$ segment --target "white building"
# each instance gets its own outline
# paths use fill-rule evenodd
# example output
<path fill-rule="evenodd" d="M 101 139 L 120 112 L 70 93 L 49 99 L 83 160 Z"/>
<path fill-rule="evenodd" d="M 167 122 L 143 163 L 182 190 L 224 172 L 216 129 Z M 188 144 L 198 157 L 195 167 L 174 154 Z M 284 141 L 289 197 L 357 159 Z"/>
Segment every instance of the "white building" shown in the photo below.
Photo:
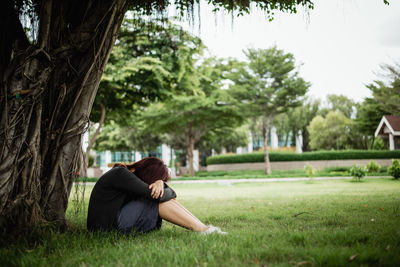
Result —
<path fill-rule="evenodd" d="M 375 132 L 375 137 L 379 136 L 385 139 L 389 139 L 389 149 L 391 150 L 400 149 L 400 116 L 384 115 L 386 116 L 383 116 Z"/>
<path fill-rule="evenodd" d="M 174 164 L 176 157 L 173 149 L 172 149 L 167 145 L 163 144 L 158 147 L 156 151 L 150 153 L 146 153 L 137 151 L 106 151 L 96 152 L 95 159 L 95 165 L 99 166 L 103 173 L 107 171 L 117 162 L 133 162 L 138 161 L 145 157 L 156 157 L 160 158 L 164 161 L 167 166 L 171 167 L 173 176 L 175 173 Z"/>

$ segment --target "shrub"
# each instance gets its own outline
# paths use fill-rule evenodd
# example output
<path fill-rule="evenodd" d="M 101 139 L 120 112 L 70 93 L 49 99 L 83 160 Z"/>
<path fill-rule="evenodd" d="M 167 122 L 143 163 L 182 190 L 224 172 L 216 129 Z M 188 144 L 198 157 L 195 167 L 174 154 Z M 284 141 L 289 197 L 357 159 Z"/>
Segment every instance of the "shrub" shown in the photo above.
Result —
<path fill-rule="evenodd" d="M 399 179 L 400 177 L 400 161 L 395 159 L 392 161 L 392 165 L 388 168 L 388 171 L 389 175 L 393 176 L 395 179 Z"/>
<path fill-rule="evenodd" d="M 387 146 L 387 144 L 386 146 L 382 138 L 378 137 L 377 137 L 374 142 L 373 145 L 373 149 L 376 150 L 385 150 Z"/>
<path fill-rule="evenodd" d="M 366 165 L 366 168 L 369 174 L 370 173 L 375 173 L 379 172 L 379 171 L 381 168 L 381 166 L 377 163 L 372 160 Z"/>
<path fill-rule="evenodd" d="M 352 165 L 354 166 L 350 169 L 350 175 L 357 181 L 361 181 L 361 177 L 362 178 L 365 176 L 366 172 L 366 170 L 362 167 L 356 165 Z"/>
<path fill-rule="evenodd" d="M 388 166 L 381 166 L 380 173 L 388 173 Z"/>
<path fill-rule="evenodd" d="M 356 159 L 381 159 L 400 158 L 400 151 L 378 150 L 337 150 L 333 151 L 325 151 L 305 152 L 300 154 L 296 153 L 288 152 L 270 152 L 269 156 L 271 162 L 278 161 L 299 161 L 322 160 L 333 160 Z M 245 163 L 264 162 L 264 152 L 255 152 L 257 153 L 238 154 L 226 155 L 222 155 L 212 156 L 207 158 L 207 165 L 219 164 L 240 163 Z"/>
<path fill-rule="evenodd" d="M 316 170 L 311 164 L 307 163 L 304 167 L 304 169 L 308 178 L 309 176 L 310 178 L 315 176 L 317 172 L 317 168 Z"/>

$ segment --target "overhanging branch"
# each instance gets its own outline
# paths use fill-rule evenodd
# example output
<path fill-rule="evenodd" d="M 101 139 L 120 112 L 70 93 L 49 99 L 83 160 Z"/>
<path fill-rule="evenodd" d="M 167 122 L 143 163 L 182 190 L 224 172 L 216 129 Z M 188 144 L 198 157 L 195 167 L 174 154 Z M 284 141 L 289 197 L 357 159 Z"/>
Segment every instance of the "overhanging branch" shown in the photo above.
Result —
<path fill-rule="evenodd" d="M 39 45 L 40 49 L 42 49 L 48 46 L 49 37 L 50 31 L 51 20 L 52 10 L 52 0 L 47 0 L 42 3 L 40 18 L 39 35 Z"/>

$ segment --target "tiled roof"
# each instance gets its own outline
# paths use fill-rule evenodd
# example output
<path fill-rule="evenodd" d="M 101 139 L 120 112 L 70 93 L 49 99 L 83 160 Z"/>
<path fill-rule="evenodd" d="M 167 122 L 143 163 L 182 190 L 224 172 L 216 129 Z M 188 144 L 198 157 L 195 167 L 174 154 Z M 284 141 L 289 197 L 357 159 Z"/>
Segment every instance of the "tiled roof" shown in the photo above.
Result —
<path fill-rule="evenodd" d="M 400 116 L 386 115 L 384 116 L 389 123 L 391 127 L 392 127 L 394 131 L 400 131 Z"/>

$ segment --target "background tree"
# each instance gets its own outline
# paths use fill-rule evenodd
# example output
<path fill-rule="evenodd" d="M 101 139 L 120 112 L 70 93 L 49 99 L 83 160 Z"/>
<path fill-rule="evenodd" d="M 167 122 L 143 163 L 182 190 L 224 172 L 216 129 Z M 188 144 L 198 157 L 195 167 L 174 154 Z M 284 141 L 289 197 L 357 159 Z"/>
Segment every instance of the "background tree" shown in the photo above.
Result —
<path fill-rule="evenodd" d="M 186 150 L 187 157 L 189 164 L 189 175 L 194 176 L 193 157 L 193 151 L 198 143 L 204 135 L 210 131 L 229 125 L 235 124 L 235 121 L 241 118 L 235 106 L 220 106 L 217 102 L 222 98 L 215 94 L 207 96 L 203 95 L 191 96 L 174 96 L 172 100 L 162 103 L 152 104 L 142 115 L 144 120 L 146 120 L 149 127 L 155 131 L 168 134 L 173 138 L 178 145 L 182 145 Z"/>
<path fill-rule="evenodd" d="M 310 123 L 310 124 L 307 128 L 310 135 L 310 145 L 311 149 L 315 150 L 322 149 L 343 149 L 347 148 L 348 141 L 350 130 L 350 126 L 352 122 L 349 118 L 339 111 L 329 111 L 325 118 L 320 115 L 316 116 Z"/>
<path fill-rule="evenodd" d="M 128 145 L 129 141 L 125 132 L 118 124 L 111 120 L 111 121 L 102 127 L 102 130 L 99 134 L 94 147 L 96 151 L 104 151 L 108 150 L 115 151 L 129 151 L 133 149 Z"/>
<path fill-rule="evenodd" d="M 301 131 L 303 141 L 302 150 L 305 151 L 311 151 L 310 142 L 310 136 L 309 132 L 307 128 L 310 124 L 313 118 L 318 114 L 320 107 L 320 100 L 309 100 L 304 103 L 306 104 L 296 108 L 295 107 L 292 117 L 291 121 L 293 121 L 295 126 L 294 131 L 298 132 Z"/>
<path fill-rule="evenodd" d="M 185 83 L 193 86 L 198 86 L 197 90 L 193 90 L 177 95 L 172 96 L 172 98 L 161 103 L 156 103 L 149 106 L 141 116 L 147 127 L 153 131 L 170 135 L 174 141 L 176 146 L 181 146 L 185 148 L 187 157 L 189 164 L 189 175 L 194 176 L 193 155 L 193 150 L 203 136 L 212 131 L 230 126 L 233 127 L 241 121 L 242 117 L 240 111 L 226 91 L 219 89 L 222 85 L 219 70 L 215 59 L 210 58 L 205 60 L 202 64 L 194 69 L 196 71 L 186 73 L 184 79 Z"/>
<path fill-rule="evenodd" d="M 302 101 L 301 97 L 304 96 L 307 90 L 310 85 L 297 75 L 295 64 L 294 56 L 275 47 L 267 49 L 249 49 L 244 53 L 248 59 L 248 63 L 236 63 L 232 62 L 227 65 L 231 67 L 231 72 L 226 73 L 226 78 L 231 80 L 233 84 L 230 87 L 229 92 L 233 96 L 240 102 L 240 107 L 243 112 L 251 118 L 261 117 L 261 128 L 264 144 L 266 172 L 267 174 L 271 173 L 268 151 L 268 131 L 273 121 L 277 115 L 285 112 L 289 109 L 301 105 Z"/>
<path fill-rule="evenodd" d="M 285 147 L 289 145 L 290 137 L 293 132 L 293 128 L 292 126 L 290 117 L 291 113 L 289 110 L 288 112 L 277 115 L 272 124 L 275 128 L 276 127 L 278 139 L 282 141 Z"/>
<path fill-rule="evenodd" d="M 126 125 L 118 124 L 112 120 L 104 126 L 95 143 L 94 148 L 97 151 L 104 151 L 108 150 L 113 151 L 130 151 L 134 150 L 143 151 L 151 151 L 156 149 L 164 140 L 163 136 L 153 132 L 146 131 L 146 128 L 143 124 L 143 122 L 139 121 L 137 117 L 131 116 L 132 120 Z"/>
<path fill-rule="evenodd" d="M 221 153 L 223 148 L 225 148 L 227 152 L 236 152 L 236 147 L 247 147 L 249 139 L 249 130 L 245 127 L 240 127 L 236 128 L 230 125 L 227 125 L 218 129 L 215 129 L 209 132 L 201 139 L 199 144 L 199 148 L 205 150 L 209 150 L 214 149 L 217 153 Z"/>
<path fill-rule="evenodd" d="M 287 146 L 289 139 L 290 134 L 292 133 L 292 137 L 295 139 L 297 133 L 301 132 L 303 140 L 302 151 L 310 151 L 309 140 L 309 133 L 307 127 L 310 123 L 313 118 L 319 113 L 320 100 L 312 100 L 308 99 L 300 106 L 293 109 L 288 110 L 288 112 L 278 115 L 272 124 L 277 127 L 277 131 L 282 133 L 284 133 L 280 135 L 285 137 L 284 143 Z M 296 140 L 292 140 L 293 144 Z"/>
<path fill-rule="evenodd" d="M 29 0 L 2 0 L 0 4 L 1 23 L 0 54 L 0 105 L 1 109 L 0 126 L 0 209 L 1 224 L 7 229 L 32 226 L 43 220 L 65 226 L 65 213 L 72 184 L 79 168 L 79 155 L 82 134 L 87 124 L 90 112 L 104 68 L 116 38 L 125 13 L 129 8 L 145 14 L 163 13 L 170 1 L 151 1 L 119 0 L 110 1 L 68 0 L 53 1 Z M 295 12 L 298 4 L 312 7 L 312 0 L 288 1 L 283 0 L 269 1 L 252 1 L 264 10 L 277 10 Z M 250 12 L 250 1 L 212 1 L 210 3 L 227 10 L 236 10 L 241 14 Z M 31 25 L 38 25 L 37 30 L 31 29 L 33 38 L 29 39 L 19 18 L 28 10 L 31 18 Z M 192 10 L 193 1 L 178 0 L 173 2 L 179 11 Z"/>
<path fill-rule="evenodd" d="M 388 115 L 400 115 L 400 63 L 396 63 L 392 65 L 387 64 L 381 65 L 382 76 L 384 76 L 386 81 L 380 80 L 375 80 L 374 83 L 368 85 L 367 87 L 371 90 L 373 97 L 381 110 L 382 110 Z"/>
<path fill-rule="evenodd" d="M 350 119 L 355 112 L 356 110 L 356 103 L 351 99 L 343 95 L 329 94 L 327 96 L 327 108 L 321 110 L 320 114 L 323 114 L 324 117 L 329 111 L 339 111 L 344 115 Z"/>
<path fill-rule="evenodd" d="M 377 102 L 374 98 L 367 98 L 358 106 L 356 118 L 354 119 L 355 129 L 358 133 L 362 135 L 361 137 L 363 144 L 364 149 L 373 149 L 375 142 L 375 132 L 378 125 L 383 116 L 386 115 L 381 106 Z"/>
<path fill-rule="evenodd" d="M 126 18 L 122 25 L 117 43 L 113 48 L 98 90 L 90 118 L 91 122 L 97 122 L 98 126 L 89 142 L 85 155 L 85 165 L 80 175 L 84 176 L 89 154 L 96 140 L 104 121 L 108 118 L 123 126 L 130 125 L 129 120 L 134 119 L 131 115 L 136 111 L 155 101 L 162 101 L 183 88 L 179 86 L 181 73 L 188 70 L 187 66 L 194 53 L 199 53 L 203 46 L 200 39 L 189 34 L 180 27 L 162 19 L 148 21 L 141 19 L 132 19 Z M 109 116 L 105 117 L 106 111 Z M 130 134 L 131 138 L 136 139 Z"/>
<path fill-rule="evenodd" d="M 367 88 L 372 92 L 372 97 L 366 99 L 359 105 L 355 121 L 355 129 L 361 136 L 363 143 L 363 147 L 366 148 L 373 149 L 375 145 L 375 131 L 380 121 L 384 115 L 400 115 L 400 67 L 398 63 L 391 65 L 386 64 L 381 66 L 381 67 L 383 80 L 376 80 L 372 83 L 367 85 Z"/>

